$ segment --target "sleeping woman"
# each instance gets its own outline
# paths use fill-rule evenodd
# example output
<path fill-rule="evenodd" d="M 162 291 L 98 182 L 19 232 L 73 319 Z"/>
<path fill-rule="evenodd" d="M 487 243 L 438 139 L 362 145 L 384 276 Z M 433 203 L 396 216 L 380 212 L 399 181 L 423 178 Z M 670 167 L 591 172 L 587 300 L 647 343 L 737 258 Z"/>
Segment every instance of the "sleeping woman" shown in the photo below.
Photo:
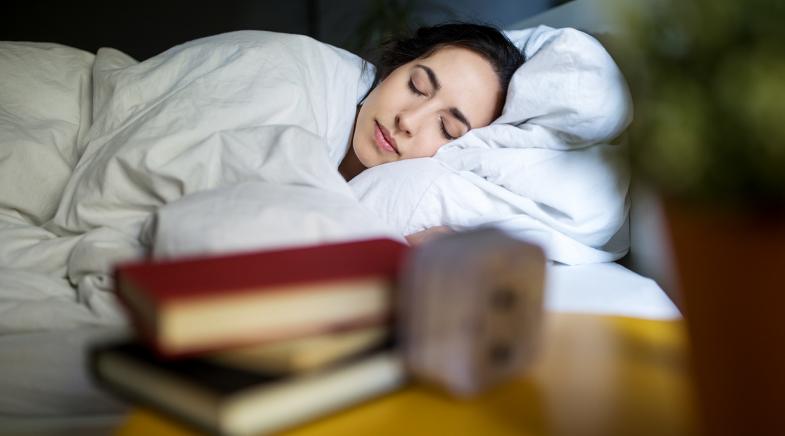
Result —
<path fill-rule="evenodd" d="M 381 55 L 377 71 L 377 84 L 359 106 L 350 145 L 339 167 L 340 174 L 348 181 L 365 169 L 381 164 L 405 159 L 431 157 L 444 144 L 460 137 L 473 128 L 487 126 L 500 115 L 511 77 L 524 61 L 523 55 L 499 30 L 488 26 L 464 23 L 454 23 L 421 28 L 413 35 L 388 42 Z M 440 233 L 448 231 L 448 227 L 438 226 L 406 237 L 410 244 L 418 244 Z"/>

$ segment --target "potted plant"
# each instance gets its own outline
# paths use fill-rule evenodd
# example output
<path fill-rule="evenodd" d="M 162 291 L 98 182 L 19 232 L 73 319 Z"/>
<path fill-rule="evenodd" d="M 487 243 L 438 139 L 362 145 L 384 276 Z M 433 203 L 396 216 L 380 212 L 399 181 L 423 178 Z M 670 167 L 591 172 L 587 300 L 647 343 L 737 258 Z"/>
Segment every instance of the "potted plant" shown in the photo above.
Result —
<path fill-rule="evenodd" d="M 643 2 L 613 2 L 626 29 L 624 41 L 617 49 L 617 57 L 631 86 L 636 113 L 630 129 L 630 158 L 637 180 L 657 192 L 663 203 L 680 295 L 691 340 L 698 397 L 706 434 L 785 434 L 785 421 L 780 417 L 785 399 L 785 290 L 785 25 L 785 2 L 778 0 L 694 0 L 690 1 L 664 0 Z"/>

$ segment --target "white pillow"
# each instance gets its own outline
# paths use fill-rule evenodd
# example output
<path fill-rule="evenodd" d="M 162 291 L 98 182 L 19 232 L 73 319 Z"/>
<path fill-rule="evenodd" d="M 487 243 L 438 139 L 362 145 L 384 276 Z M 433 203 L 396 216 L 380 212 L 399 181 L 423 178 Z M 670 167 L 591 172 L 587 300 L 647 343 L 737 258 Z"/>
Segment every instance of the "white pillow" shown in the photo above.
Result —
<path fill-rule="evenodd" d="M 81 50 L 51 43 L 19 42 L 1 42 L 0 47 L 0 138 L 0 213 L 26 219 L 32 223 L 41 224 L 52 217 L 66 182 L 80 155 L 80 145 L 91 123 L 91 71 L 94 55 Z"/>
<path fill-rule="evenodd" d="M 626 175 L 617 176 L 604 170 L 605 161 L 614 158 L 619 148 L 599 146 L 572 151 L 537 150 L 552 156 L 525 169 L 531 184 L 535 186 L 540 178 L 550 187 L 529 198 L 518 195 L 467 171 L 455 170 L 436 158 L 409 159 L 372 167 L 352 179 L 349 184 L 362 204 L 373 211 L 395 230 L 407 235 L 435 226 L 447 226 L 455 230 L 464 230 L 480 226 L 496 226 L 514 236 L 540 244 L 549 259 L 570 265 L 613 261 L 623 256 L 629 245 L 625 202 L 616 205 L 624 210 L 612 210 L 615 185 L 627 185 Z M 549 173 L 562 173 L 559 181 L 543 179 Z"/>

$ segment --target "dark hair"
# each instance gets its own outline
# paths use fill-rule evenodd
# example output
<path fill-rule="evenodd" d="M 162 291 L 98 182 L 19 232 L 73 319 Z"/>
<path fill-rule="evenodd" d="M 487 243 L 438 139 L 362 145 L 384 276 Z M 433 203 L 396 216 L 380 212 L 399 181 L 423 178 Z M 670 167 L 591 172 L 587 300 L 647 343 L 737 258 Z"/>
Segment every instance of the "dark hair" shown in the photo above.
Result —
<path fill-rule="evenodd" d="M 451 22 L 437 25 L 419 28 L 413 35 L 400 37 L 388 40 L 381 46 L 377 62 L 376 83 L 385 78 L 395 69 L 415 59 L 429 56 L 439 49 L 448 46 L 466 48 L 480 55 L 490 62 L 498 77 L 501 88 L 505 93 L 514 73 L 524 62 L 524 57 L 516 46 L 501 32 L 496 28 L 485 25 L 461 22 Z"/>

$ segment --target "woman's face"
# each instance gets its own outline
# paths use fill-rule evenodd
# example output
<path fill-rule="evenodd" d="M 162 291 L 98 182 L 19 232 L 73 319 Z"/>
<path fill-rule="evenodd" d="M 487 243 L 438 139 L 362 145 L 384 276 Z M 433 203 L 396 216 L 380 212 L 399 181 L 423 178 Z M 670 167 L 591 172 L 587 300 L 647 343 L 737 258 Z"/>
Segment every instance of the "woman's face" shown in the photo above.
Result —
<path fill-rule="evenodd" d="M 369 94 L 358 114 L 352 140 L 354 151 L 362 164 L 367 168 L 384 163 L 405 159 L 433 156 L 441 146 L 463 135 L 470 129 L 489 125 L 496 118 L 504 98 L 497 76 L 490 63 L 478 54 L 465 48 L 447 46 L 439 49 L 426 58 L 419 58 L 397 68 Z"/>

